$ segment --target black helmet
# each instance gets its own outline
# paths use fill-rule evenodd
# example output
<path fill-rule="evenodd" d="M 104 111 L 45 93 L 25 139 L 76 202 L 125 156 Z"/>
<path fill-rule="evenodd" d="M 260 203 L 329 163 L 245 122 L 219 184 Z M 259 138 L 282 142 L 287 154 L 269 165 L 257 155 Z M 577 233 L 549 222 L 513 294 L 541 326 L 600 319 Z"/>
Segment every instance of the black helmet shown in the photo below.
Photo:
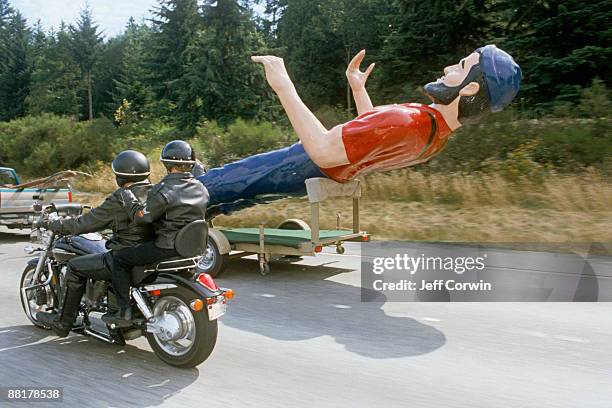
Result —
<path fill-rule="evenodd" d="M 147 179 L 150 174 L 150 166 L 147 157 L 142 153 L 132 150 L 127 150 L 118 154 L 114 159 L 112 163 L 112 169 L 116 177 L 117 185 L 122 186 L 128 182 L 137 182 Z"/>
<path fill-rule="evenodd" d="M 168 168 L 171 167 L 187 167 L 191 168 L 196 162 L 195 152 L 189 143 L 181 140 L 176 140 L 168 143 L 162 151 L 161 158 L 162 163 Z"/>

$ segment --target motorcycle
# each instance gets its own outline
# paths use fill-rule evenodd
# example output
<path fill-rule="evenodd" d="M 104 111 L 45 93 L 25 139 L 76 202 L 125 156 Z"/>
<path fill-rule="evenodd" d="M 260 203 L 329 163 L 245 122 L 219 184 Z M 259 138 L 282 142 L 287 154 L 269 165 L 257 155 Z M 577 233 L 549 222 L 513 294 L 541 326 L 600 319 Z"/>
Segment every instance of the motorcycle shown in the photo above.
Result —
<path fill-rule="evenodd" d="M 173 366 L 184 368 L 197 366 L 208 358 L 216 344 L 218 327 L 217 320 L 226 313 L 228 301 L 233 298 L 233 290 L 219 287 L 200 265 L 207 243 L 207 223 L 201 219 L 186 226 L 177 235 L 175 248 L 181 257 L 142 267 L 136 267 L 132 273 L 132 327 L 126 328 L 109 327 L 100 318 L 110 310 L 116 310 L 116 299 L 109 282 L 88 280 L 85 293 L 81 301 L 78 314 L 72 330 L 81 334 L 119 345 L 144 335 L 154 352 L 162 361 Z M 26 253 L 33 254 L 38 252 L 38 257 L 29 260 L 20 280 L 20 297 L 25 314 L 34 325 L 47 329 L 36 317 L 37 312 L 59 311 L 66 282 L 67 261 L 77 256 L 107 252 L 104 236 L 97 233 L 74 236 L 64 236 L 37 227 L 32 230 L 31 239 L 39 247 L 26 246 Z M 34 205 L 38 220 L 53 220 L 65 216 L 78 216 L 88 207 L 79 204 L 49 205 Z"/>

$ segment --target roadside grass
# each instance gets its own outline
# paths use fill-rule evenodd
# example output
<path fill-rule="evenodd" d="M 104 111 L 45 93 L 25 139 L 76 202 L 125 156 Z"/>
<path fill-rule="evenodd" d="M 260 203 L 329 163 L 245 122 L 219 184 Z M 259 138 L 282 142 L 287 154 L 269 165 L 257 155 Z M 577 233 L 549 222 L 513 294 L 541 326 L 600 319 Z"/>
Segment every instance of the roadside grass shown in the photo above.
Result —
<path fill-rule="evenodd" d="M 104 197 L 117 189 L 115 178 L 109 163 L 98 162 L 94 165 L 84 169 L 88 173 L 93 175 L 93 177 L 82 177 L 78 178 L 74 185 L 77 190 L 93 194 L 85 197 L 92 197 L 93 201 L 90 204 L 98 204 Z M 157 182 L 162 179 L 166 172 L 162 164 L 157 161 L 152 161 L 151 166 L 151 178 L 152 182 Z"/>
<path fill-rule="evenodd" d="M 377 239 L 430 241 L 515 243 L 612 242 L 612 182 L 596 171 L 586 171 L 577 175 L 565 175 L 552 172 L 536 177 L 520 177 L 509 179 L 499 174 L 429 174 L 407 170 L 392 171 L 363 177 L 363 196 L 361 208 L 361 228 L 371 233 Z M 289 198 L 243 210 L 228 216 L 218 216 L 214 224 L 221 226 L 255 226 L 262 222 L 273 228 L 286 218 L 301 218 L 309 222 L 310 210 L 307 198 Z M 81 190 L 98 193 L 80 198 L 96 205 L 107 194 L 115 189 L 114 178 L 108 166 L 101 166 L 94 178 L 81 181 L 76 187 Z M 351 227 L 351 199 L 340 199 L 322 203 L 320 214 L 322 228 L 335 228 L 339 213 L 342 227 Z M 158 181 L 163 175 L 163 166 L 154 163 L 152 181 Z"/>

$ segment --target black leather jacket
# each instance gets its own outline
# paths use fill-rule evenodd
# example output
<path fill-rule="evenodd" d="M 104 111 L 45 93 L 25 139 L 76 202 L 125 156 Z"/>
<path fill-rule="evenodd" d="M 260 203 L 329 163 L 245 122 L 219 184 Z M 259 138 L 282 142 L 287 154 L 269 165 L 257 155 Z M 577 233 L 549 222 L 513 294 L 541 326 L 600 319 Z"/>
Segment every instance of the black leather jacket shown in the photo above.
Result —
<path fill-rule="evenodd" d="M 102 204 L 85 214 L 75 218 L 62 219 L 53 221 L 49 224 L 49 229 L 64 234 L 75 235 L 111 229 L 113 233 L 111 239 L 107 241 L 107 248 L 116 250 L 133 246 L 141 242 L 155 240 L 154 229 L 148 225 L 137 224 L 131 218 L 125 206 L 122 195 L 122 191 L 130 191 L 135 199 L 144 202 L 151 187 L 150 182 L 145 181 L 135 183 L 126 190 L 120 188 L 107 197 Z"/>
<path fill-rule="evenodd" d="M 130 215 L 136 223 L 142 225 L 153 224 L 157 235 L 156 244 L 159 248 L 174 249 L 174 241 L 178 231 L 186 225 L 196 220 L 201 220 L 205 218 L 206 208 L 209 201 L 209 193 L 202 183 L 195 179 L 191 173 L 170 173 L 159 183 L 151 188 L 148 194 L 146 205 L 142 205 L 133 195 L 126 191 L 124 199 L 128 206 Z"/>

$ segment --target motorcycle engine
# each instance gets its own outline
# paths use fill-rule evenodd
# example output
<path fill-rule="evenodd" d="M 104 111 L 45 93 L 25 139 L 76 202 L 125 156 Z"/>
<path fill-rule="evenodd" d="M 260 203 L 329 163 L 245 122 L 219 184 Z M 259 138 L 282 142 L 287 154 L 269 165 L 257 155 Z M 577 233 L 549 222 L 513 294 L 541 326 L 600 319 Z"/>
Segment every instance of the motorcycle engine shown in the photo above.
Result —
<path fill-rule="evenodd" d="M 97 309 L 101 309 L 105 300 L 105 297 L 108 285 L 108 282 L 102 281 L 94 281 L 90 279 L 87 283 L 86 292 L 84 298 L 84 302 L 87 303 L 90 308 L 95 310 Z"/>

